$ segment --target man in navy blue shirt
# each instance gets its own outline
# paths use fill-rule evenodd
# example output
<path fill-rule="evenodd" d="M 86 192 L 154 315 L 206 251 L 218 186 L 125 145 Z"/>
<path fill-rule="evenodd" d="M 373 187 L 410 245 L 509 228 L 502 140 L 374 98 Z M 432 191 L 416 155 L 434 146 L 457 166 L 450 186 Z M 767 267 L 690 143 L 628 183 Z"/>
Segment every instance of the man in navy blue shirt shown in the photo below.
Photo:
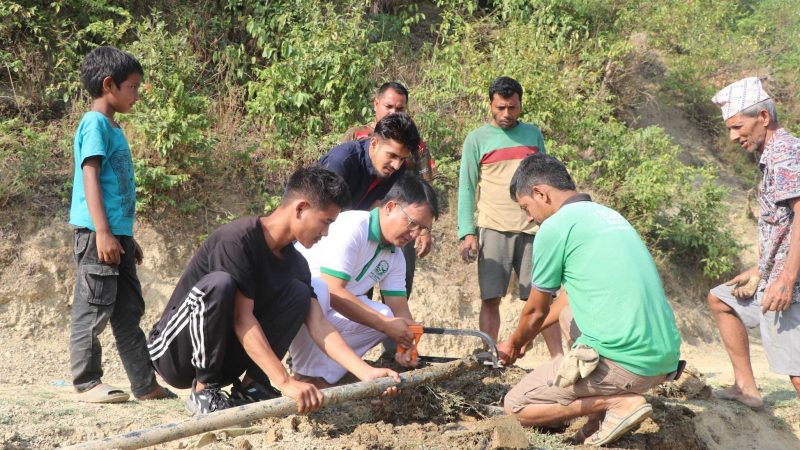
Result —
<path fill-rule="evenodd" d="M 410 117 L 402 113 L 394 113 L 386 116 L 377 123 L 371 137 L 367 140 L 352 141 L 336 146 L 320 159 L 320 165 L 342 176 L 350 189 L 352 201 L 349 209 L 360 210 L 369 210 L 379 203 L 395 182 L 406 171 L 406 161 L 419 144 L 420 138 L 416 125 Z"/>
<path fill-rule="evenodd" d="M 417 127 L 411 118 L 403 112 L 388 114 L 378 121 L 369 139 L 352 141 L 336 146 L 320 159 L 320 165 L 342 176 L 349 187 L 352 199 L 350 209 L 368 211 L 377 206 L 395 183 L 407 170 L 407 161 L 418 148 L 421 140 Z M 409 243 L 410 251 L 404 248 L 404 254 L 406 262 L 406 284 L 407 298 L 410 297 L 415 267 L 414 243 Z M 430 236 L 426 236 L 419 251 L 421 258 L 430 250 Z M 394 353 L 394 343 L 390 338 L 383 343 L 387 352 Z M 371 298 L 371 291 L 367 296 Z"/>

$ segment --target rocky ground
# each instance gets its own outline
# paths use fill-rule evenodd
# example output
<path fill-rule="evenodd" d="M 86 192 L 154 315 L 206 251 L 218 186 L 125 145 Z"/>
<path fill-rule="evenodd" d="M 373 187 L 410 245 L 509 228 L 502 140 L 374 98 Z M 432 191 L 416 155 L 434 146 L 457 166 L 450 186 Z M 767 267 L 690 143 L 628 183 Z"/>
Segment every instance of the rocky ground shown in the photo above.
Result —
<path fill-rule="evenodd" d="M 266 419 L 163 444 L 159 448 L 251 449 L 256 448 L 317 449 L 418 449 L 583 448 L 572 444 L 571 437 L 585 421 L 579 419 L 565 428 L 553 430 L 524 429 L 506 416 L 495 416 L 491 408 L 509 387 L 526 373 L 525 369 L 515 367 L 506 369 L 481 369 L 442 382 L 404 391 L 400 396 L 381 402 L 365 400 L 334 406 L 306 416 L 296 415 Z M 710 388 L 698 370 L 688 372 L 682 380 L 654 390 L 648 397 L 655 410 L 653 417 L 644 421 L 638 429 L 616 443 L 610 448 L 679 450 L 696 449 L 788 449 L 800 446 L 800 418 L 796 401 L 784 382 L 773 379 L 762 381 L 767 401 L 766 411 L 756 413 L 738 405 L 708 399 Z M 187 418 L 180 399 L 149 402 L 130 402 L 114 405 L 91 405 L 76 402 L 69 386 L 42 383 L 22 387 L 5 384 L 0 386 L 1 440 L 4 449 L 56 447 L 128 432 L 164 423 L 175 423 Z"/>

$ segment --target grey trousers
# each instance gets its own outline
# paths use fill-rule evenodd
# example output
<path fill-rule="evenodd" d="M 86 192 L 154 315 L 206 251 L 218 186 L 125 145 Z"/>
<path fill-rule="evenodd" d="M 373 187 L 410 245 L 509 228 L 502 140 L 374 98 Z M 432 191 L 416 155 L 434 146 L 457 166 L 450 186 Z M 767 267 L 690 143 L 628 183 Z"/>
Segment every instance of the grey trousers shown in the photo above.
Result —
<path fill-rule="evenodd" d="M 102 371 L 102 350 L 98 337 L 110 321 L 117 349 L 130 382 L 133 395 L 138 398 L 152 390 L 156 382 L 147 347 L 146 338 L 139 324 L 145 308 L 135 263 L 133 238 L 128 236 L 116 236 L 125 251 L 118 266 L 113 266 L 100 262 L 98 258 L 95 233 L 84 228 L 74 231 L 73 247 L 76 264 L 76 280 L 71 320 L 70 353 L 71 372 L 75 389 L 79 392 L 84 392 L 101 383 Z"/>

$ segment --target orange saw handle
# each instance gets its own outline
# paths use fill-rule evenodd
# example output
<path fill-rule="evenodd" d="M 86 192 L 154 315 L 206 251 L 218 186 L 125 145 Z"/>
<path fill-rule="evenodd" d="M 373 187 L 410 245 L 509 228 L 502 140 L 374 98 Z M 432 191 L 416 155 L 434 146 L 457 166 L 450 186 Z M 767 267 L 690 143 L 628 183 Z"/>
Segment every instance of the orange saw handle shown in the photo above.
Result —
<path fill-rule="evenodd" d="M 412 362 L 417 362 L 417 346 L 424 332 L 424 325 L 414 324 L 412 325 L 408 325 L 409 330 L 414 334 L 414 343 L 412 348 L 411 357 Z M 399 354 L 404 353 L 409 350 L 398 344 L 397 347 L 397 353 Z"/>

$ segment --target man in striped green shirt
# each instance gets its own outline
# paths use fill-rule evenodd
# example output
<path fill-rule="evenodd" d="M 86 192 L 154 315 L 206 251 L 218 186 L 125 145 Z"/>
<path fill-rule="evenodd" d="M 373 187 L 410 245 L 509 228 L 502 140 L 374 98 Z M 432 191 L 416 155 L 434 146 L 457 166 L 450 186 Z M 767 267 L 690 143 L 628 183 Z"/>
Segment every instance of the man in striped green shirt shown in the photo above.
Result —
<path fill-rule="evenodd" d="M 492 118 L 489 123 L 471 132 L 464 142 L 461 161 L 458 197 L 458 237 L 462 242 L 462 259 L 469 263 L 477 258 L 480 294 L 482 302 L 479 318 L 479 329 L 497 340 L 500 326 L 499 302 L 506 293 L 512 270 L 516 272 L 519 286 L 519 298 L 524 301 L 529 296 L 532 268 L 532 245 L 537 226 L 531 222 L 507 194 L 510 181 L 521 160 L 528 155 L 545 152 L 543 135 L 537 126 L 519 122 L 523 92 L 521 85 L 514 78 L 500 77 L 493 81 L 489 89 L 490 110 Z M 560 335 L 557 329 L 551 328 L 543 333 L 552 357 L 562 354 Z"/>

